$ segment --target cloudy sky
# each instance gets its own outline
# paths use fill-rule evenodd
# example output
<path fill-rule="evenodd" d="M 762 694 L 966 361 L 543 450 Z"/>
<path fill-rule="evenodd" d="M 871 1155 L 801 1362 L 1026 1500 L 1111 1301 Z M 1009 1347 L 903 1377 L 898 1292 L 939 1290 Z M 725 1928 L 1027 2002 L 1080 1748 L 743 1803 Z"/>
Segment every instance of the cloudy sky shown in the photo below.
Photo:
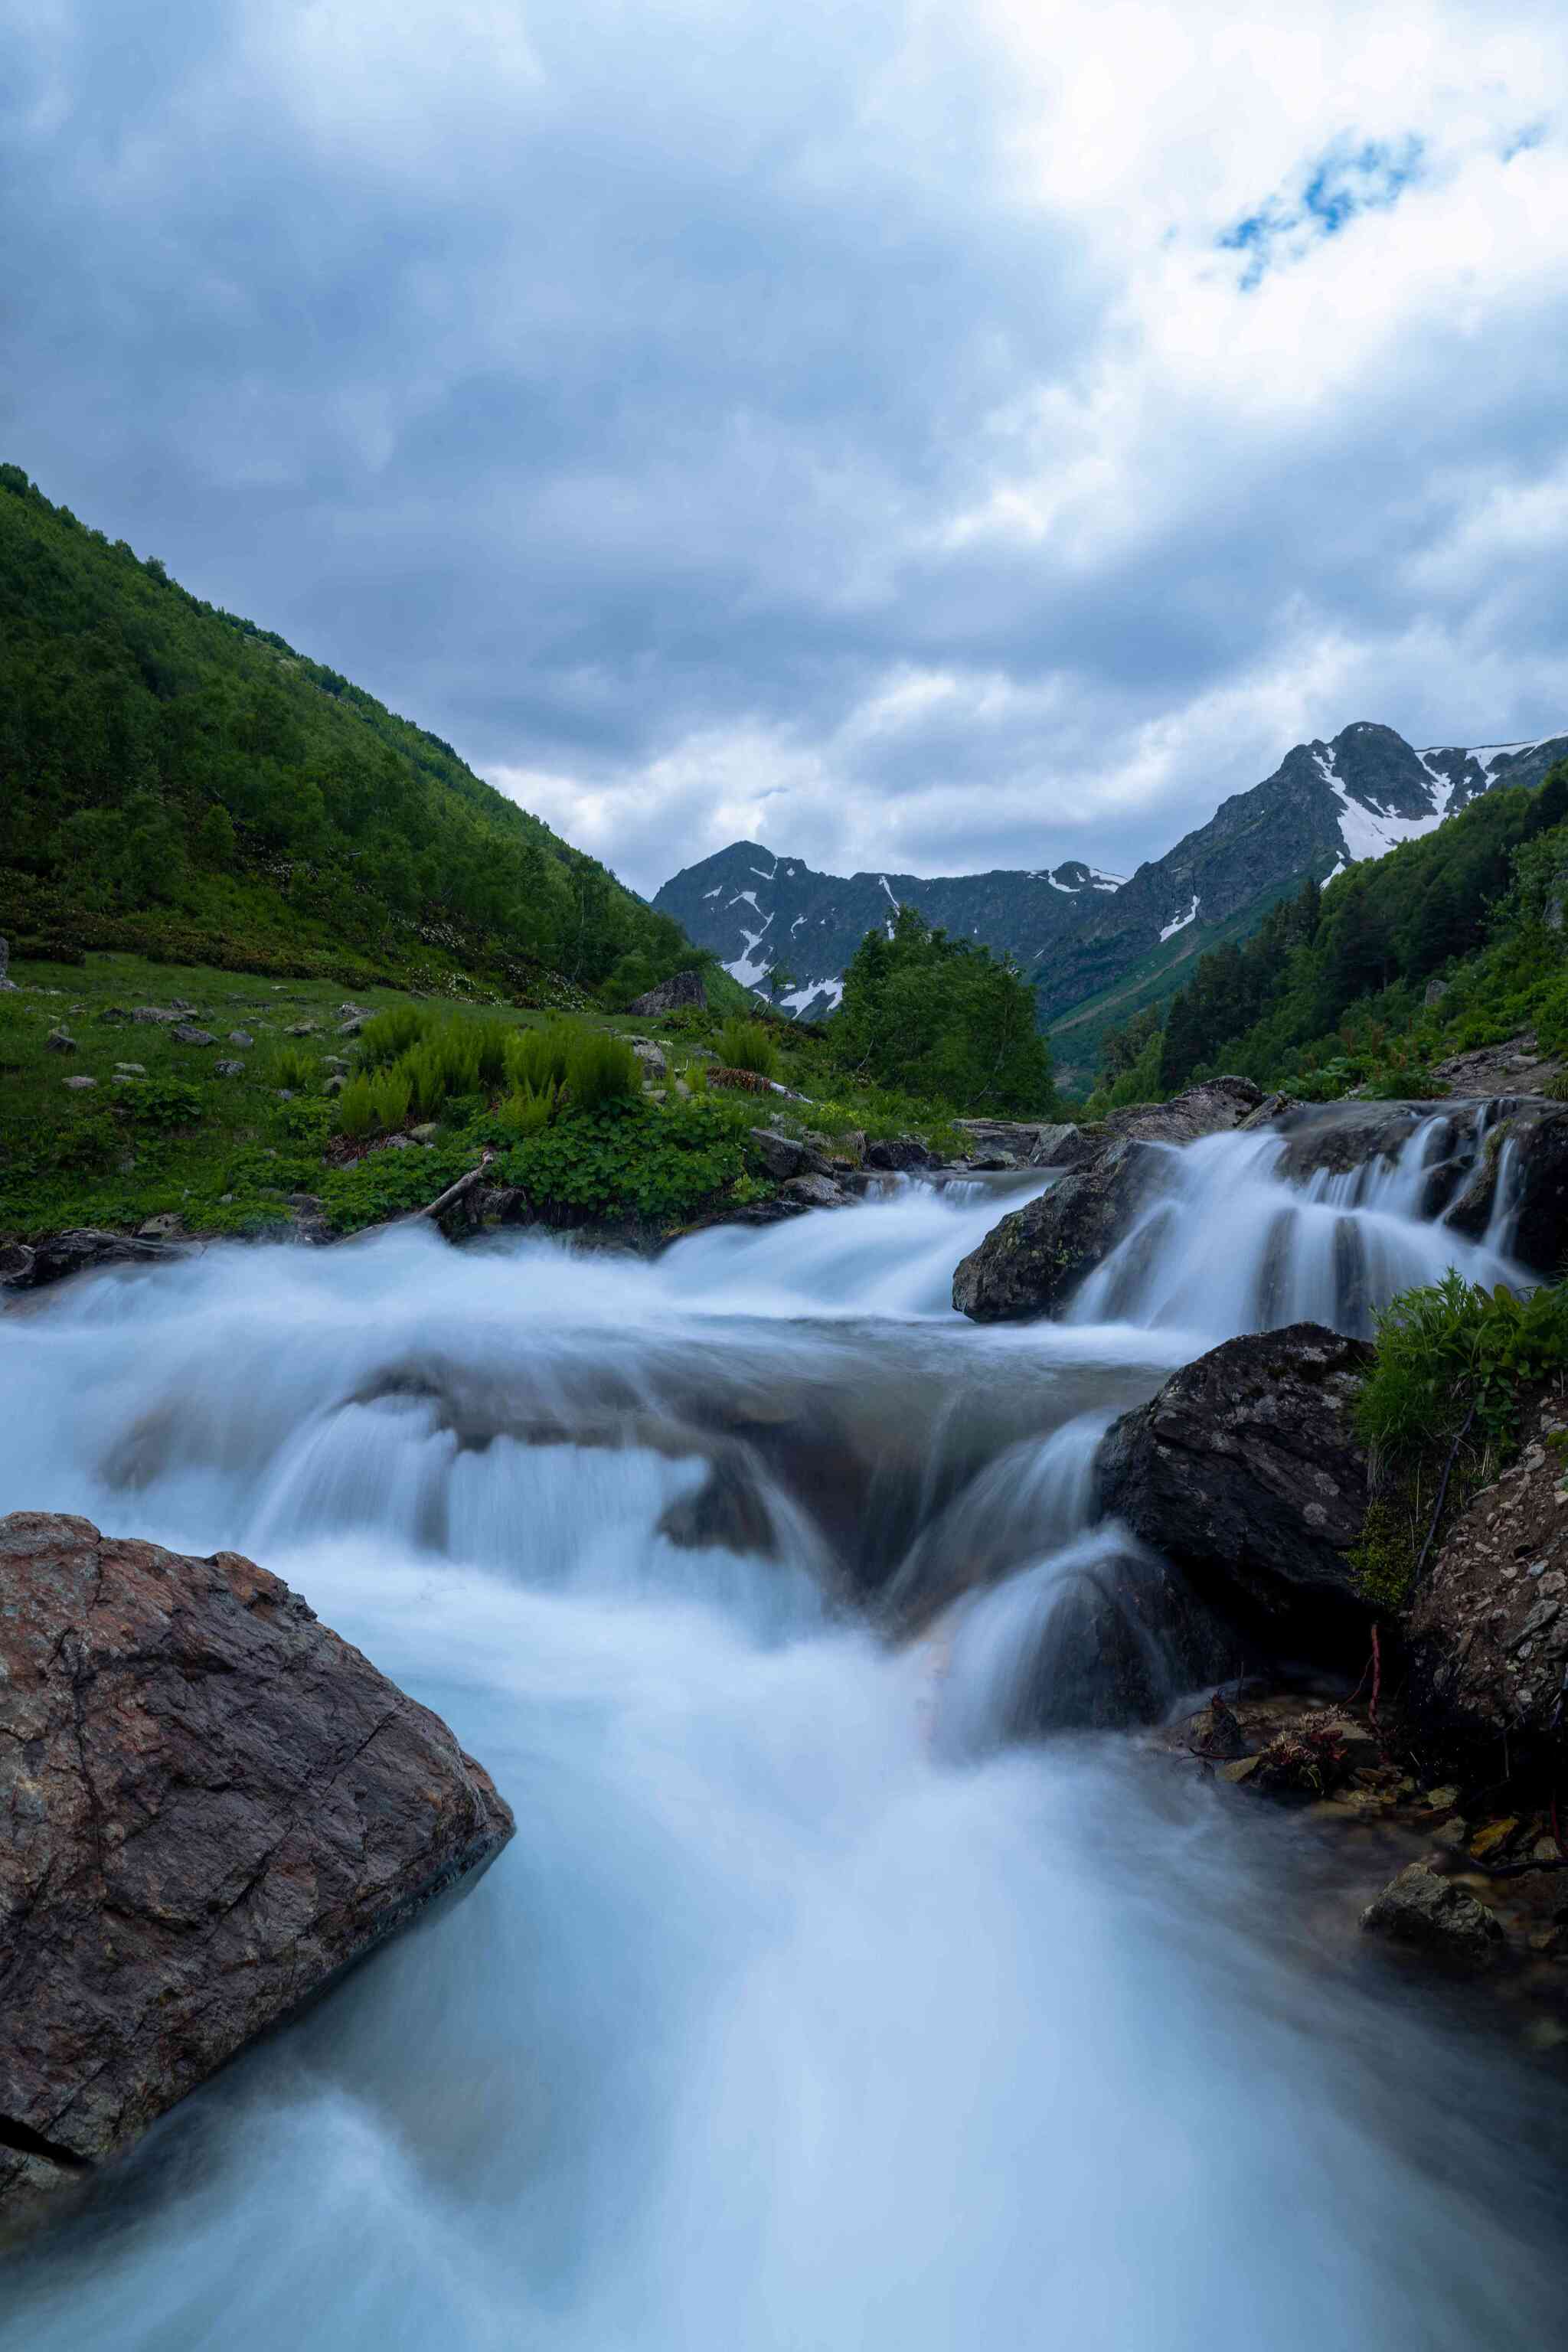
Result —
<path fill-rule="evenodd" d="M 1560 3 L 1169 0 L 843 0 L 834 8 L 732 0 L 0 0 L 0 452 L 86 519 L 372 688 L 643 889 L 741 834 L 824 865 L 940 872 L 1083 856 L 1126 871 L 1273 767 L 1291 741 L 1376 717 L 1424 744 L 1537 735 L 1568 723 L 1562 559 L 1568 532 L 1568 58 Z"/>

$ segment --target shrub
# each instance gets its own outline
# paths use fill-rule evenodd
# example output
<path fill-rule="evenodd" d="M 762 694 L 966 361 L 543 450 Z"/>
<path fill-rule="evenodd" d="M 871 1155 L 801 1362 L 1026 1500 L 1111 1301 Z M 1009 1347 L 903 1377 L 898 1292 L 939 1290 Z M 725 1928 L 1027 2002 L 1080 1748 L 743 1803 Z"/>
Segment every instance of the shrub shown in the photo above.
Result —
<path fill-rule="evenodd" d="M 405 1003 L 393 1006 L 373 1016 L 361 1031 L 357 1050 L 362 1067 L 373 1070 L 389 1066 L 430 1034 L 438 1018 L 432 1009 Z"/>
<path fill-rule="evenodd" d="M 398 1130 L 407 1122 L 413 1097 L 413 1078 L 405 1065 L 395 1065 L 380 1072 L 370 1084 L 376 1120 L 388 1132 Z"/>
<path fill-rule="evenodd" d="M 539 1132 L 549 1126 L 555 1115 L 557 1107 L 557 1089 L 553 1084 L 548 1084 L 540 1090 L 525 1085 L 513 1091 L 500 1106 L 497 1118 L 510 1135 L 526 1136 Z"/>
<path fill-rule="evenodd" d="M 746 1180 L 747 1114 L 718 1100 L 676 1102 L 658 1108 L 638 1101 L 611 1105 L 594 1115 L 574 1115 L 521 1141 L 497 1163 L 503 1181 L 521 1186 L 537 1207 L 558 1215 L 632 1216 L 666 1222 L 688 1220 L 718 1196 L 735 1197 L 734 1188 Z"/>
<path fill-rule="evenodd" d="M 270 1083 L 278 1088 L 300 1093 L 313 1085 L 318 1074 L 318 1064 L 301 1046 L 285 1044 L 275 1048 L 270 1057 L 268 1070 Z"/>
<path fill-rule="evenodd" d="M 373 1081 L 362 1072 L 349 1079 L 337 1098 L 338 1125 L 346 1137 L 358 1139 L 367 1137 L 374 1131 L 377 1116 Z"/>
<path fill-rule="evenodd" d="M 611 1106 L 640 1099 L 642 1081 L 640 1062 L 626 1042 L 604 1031 L 585 1030 L 573 1039 L 567 1059 L 565 1076 L 573 1111 L 590 1116 Z"/>
<path fill-rule="evenodd" d="M 514 1032 L 508 1035 L 503 1051 L 503 1076 L 515 1088 L 530 1087 L 537 1092 L 546 1087 L 561 1087 L 565 1082 L 567 1066 L 574 1039 L 574 1030 L 559 1021 L 546 1029 Z"/>
<path fill-rule="evenodd" d="M 723 1024 L 719 1034 L 718 1049 L 721 1065 L 728 1069 L 747 1071 L 769 1080 L 778 1077 L 779 1056 L 776 1045 L 761 1024 L 733 1017 Z"/>

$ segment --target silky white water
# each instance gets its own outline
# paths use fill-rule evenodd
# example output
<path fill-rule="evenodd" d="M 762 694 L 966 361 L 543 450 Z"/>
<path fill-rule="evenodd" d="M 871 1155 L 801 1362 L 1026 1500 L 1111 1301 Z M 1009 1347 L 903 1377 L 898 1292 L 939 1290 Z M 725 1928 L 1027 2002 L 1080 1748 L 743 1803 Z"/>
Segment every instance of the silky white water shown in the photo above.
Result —
<path fill-rule="evenodd" d="M 1309 1828 L 1231 1803 L 1124 1736 L 1000 1746 L 995 1692 L 1062 1564 L 1095 1538 L 1088 1468 L 1100 1428 L 1237 1319 L 1245 1284 L 1203 1289 L 1156 1255 L 1143 1318 L 979 1331 L 950 1313 L 951 1270 L 1006 1202 L 950 1202 L 914 1185 L 875 1207 L 684 1243 L 652 1267 L 532 1242 L 460 1252 L 405 1233 L 322 1252 L 220 1250 L 156 1272 L 89 1280 L 0 1318 L 0 1507 L 79 1510 L 111 1531 L 254 1552 L 458 1732 L 516 1809 L 519 1834 L 483 1880 L 172 2114 L 75 2217 L 11 2262 L 0 2287 L 0 2343 L 38 2352 L 1520 2352 L 1552 2340 L 1565 2278 L 1552 2239 L 1563 2117 L 1556 2084 L 1475 2041 L 1357 1944 Z M 970 1588 L 936 1674 L 931 1640 L 889 1649 L 867 1628 L 868 1595 Z M 1435 1246 L 1405 1214 L 1402 1249 Z"/>

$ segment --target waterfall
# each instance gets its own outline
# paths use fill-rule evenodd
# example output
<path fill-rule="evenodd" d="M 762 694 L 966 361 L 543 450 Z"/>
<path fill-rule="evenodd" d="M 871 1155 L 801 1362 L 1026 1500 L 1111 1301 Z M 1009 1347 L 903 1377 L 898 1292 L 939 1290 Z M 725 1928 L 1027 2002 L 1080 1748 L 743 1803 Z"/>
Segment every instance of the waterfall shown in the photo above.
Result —
<path fill-rule="evenodd" d="M 1379 1177 L 1357 1199 L 1288 1190 L 1262 1136 L 1173 1153 L 1169 1191 L 1069 1322 L 979 1330 L 951 1311 L 951 1269 L 1021 1190 L 970 1200 L 912 1182 L 868 1207 L 689 1238 L 651 1265 L 527 1236 L 461 1251 L 406 1230 L 320 1252 L 223 1246 L 165 1266 L 89 1277 L 0 1317 L 0 1506 L 82 1511 L 110 1532 L 254 1553 L 455 1730 L 516 1807 L 518 1836 L 475 1890 L 379 1955 L 179 2106 L 59 2224 L 6 2256 L 0 2352 L 514 2352 L 957 2351 L 1062 2342 L 1089 2352 L 1530 2352 L 1554 2338 L 1567 2278 L 1554 2197 L 1566 2117 L 1557 2082 L 1462 2035 L 1346 1956 L 1353 1893 L 1302 1903 L 1303 1840 L 1121 1737 L 1031 1741 L 1100 1670 L 1137 1681 L 1147 1713 L 1181 1687 L 1197 1653 L 1168 1639 L 1163 1569 L 1093 1520 L 1092 1459 L 1100 1433 L 1212 1334 L 1384 1292 L 1459 1246 Z M 881 1639 L 879 1608 L 921 1637 Z"/>
<path fill-rule="evenodd" d="M 1451 1114 L 1437 1113 L 1418 1121 L 1394 1156 L 1376 1156 L 1344 1172 L 1315 1171 L 1304 1184 L 1292 1184 L 1279 1172 L 1287 1141 L 1270 1132 L 1215 1135 L 1178 1150 L 1159 1147 L 1167 1164 L 1163 1181 L 1122 1240 L 1082 1285 L 1068 1310 L 1068 1320 L 1086 1327 L 1115 1322 L 1193 1334 L 1192 1351 L 1227 1337 L 1313 1319 L 1352 1336 L 1371 1336 L 1375 1312 L 1404 1288 L 1437 1282 L 1451 1265 L 1471 1283 L 1527 1279 L 1506 1255 L 1517 1202 L 1512 1190 L 1512 1145 L 1505 1143 L 1492 1223 L 1481 1242 L 1470 1242 L 1422 1212 L 1461 1182 L 1484 1144 L 1481 1116 L 1456 1126 Z"/>

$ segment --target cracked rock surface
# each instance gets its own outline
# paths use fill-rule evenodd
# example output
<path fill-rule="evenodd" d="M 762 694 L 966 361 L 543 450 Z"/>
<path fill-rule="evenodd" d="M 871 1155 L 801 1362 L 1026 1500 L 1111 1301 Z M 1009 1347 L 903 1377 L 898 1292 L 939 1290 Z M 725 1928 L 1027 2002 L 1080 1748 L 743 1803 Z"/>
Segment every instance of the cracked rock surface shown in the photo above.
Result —
<path fill-rule="evenodd" d="M 82 1517 L 18 1512 L 0 1522 L 0 2204 L 111 2156 L 254 2036 L 294 2009 L 435 1897 L 488 1864 L 513 1833 L 511 1811 L 438 1718 L 398 1690 L 277 1578 L 235 1552 L 193 1559 L 138 1540 L 106 1538 Z"/>

